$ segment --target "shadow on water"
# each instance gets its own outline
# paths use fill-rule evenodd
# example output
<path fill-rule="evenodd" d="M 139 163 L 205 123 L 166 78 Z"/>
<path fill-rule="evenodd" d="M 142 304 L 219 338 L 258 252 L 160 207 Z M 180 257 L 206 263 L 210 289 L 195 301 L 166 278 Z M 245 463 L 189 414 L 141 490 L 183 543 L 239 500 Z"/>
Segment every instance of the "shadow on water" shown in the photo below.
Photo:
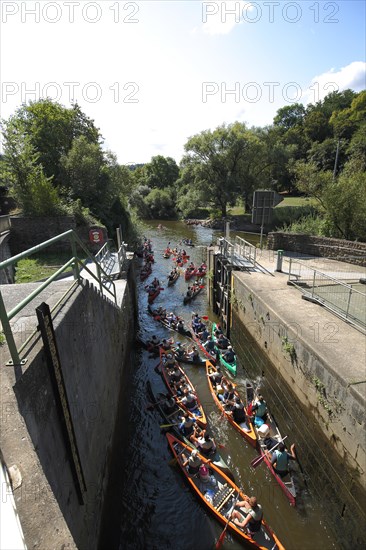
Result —
<path fill-rule="evenodd" d="M 150 381 L 154 391 L 167 391 L 161 378 L 154 369 L 158 359 L 150 357 L 147 351 L 137 348 L 135 358 L 135 373 L 126 399 L 129 399 L 125 420 L 128 444 L 120 464 L 122 483 L 120 498 L 122 502 L 119 543 L 119 550 L 212 550 L 222 530 L 221 526 L 207 514 L 205 510 L 191 493 L 178 467 L 169 465 L 172 457 L 168 449 L 166 438 L 159 428 L 162 420 L 157 411 L 150 406 L 145 384 Z M 263 507 L 266 519 L 287 550 L 329 550 L 339 548 L 326 527 L 326 517 L 305 489 L 301 493 L 297 508 L 291 508 L 264 464 L 253 471 L 249 463 L 257 454 L 228 423 L 224 422 L 210 395 L 204 373 L 200 368 L 187 366 L 186 370 L 195 385 L 209 419 L 210 429 L 216 439 L 224 448 L 221 452 L 234 474 L 238 485 L 248 494 L 255 494 Z M 205 249 L 220 233 L 197 226 L 186 226 L 179 222 L 163 222 L 167 230 L 157 230 L 158 222 L 150 222 L 146 236 L 152 239 L 156 262 L 149 280 L 156 276 L 164 288 L 153 305 L 166 307 L 189 321 L 194 310 L 216 320 L 209 310 L 205 293 L 201 293 L 193 303 L 183 306 L 183 299 L 187 286 L 182 275 L 172 287 L 166 287 L 167 276 L 172 266 L 171 260 L 163 259 L 162 254 L 168 243 L 174 246 L 183 238 L 192 238 L 196 246 L 188 250 L 196 264 L 205 258 Z M 139 316 L 140 332 L 143 339 L 155 334 L 162 338 L 171 335 L 147 313 L 147 295 L 144 289 L 145 283 L 139 283 Z M 243 547 L 228 534 L 222 548 L 233 550 Z M 242 369 L 235 382 L 244 388 L 245 374 Z M 185 338 L 179 336 L 179 341 L 189 343 Z M 255 359 L 255 349 L 248 353 Z"/>

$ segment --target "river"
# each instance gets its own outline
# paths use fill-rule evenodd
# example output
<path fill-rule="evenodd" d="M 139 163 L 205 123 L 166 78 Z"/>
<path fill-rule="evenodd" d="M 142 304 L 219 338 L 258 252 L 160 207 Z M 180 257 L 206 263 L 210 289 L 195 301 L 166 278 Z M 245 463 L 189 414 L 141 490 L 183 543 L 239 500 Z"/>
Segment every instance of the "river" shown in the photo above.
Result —
<path fill-rule="evenodd" d="M 128 443 L 121 465 L 123 484 L 121 491 L 122 509 L 120 523 L 119 550 L 212 550 L 223 528 L 206 511 L 189 490 L 178 467 L 168 464 L 172 457 L 168 448 L 166 438 L 158 426 L 163 422 L 158 412 L 148 407 L 149 400 L 145 384 L 150 381 L 155 391 L 166 391 L 161 377 L 153 370 L 157 363 L 144 349 L 136 349 L 135 374 L 130 390 L 131 399 L 128 416 L 125 420 L 128 431 Z M 340 548 L 327 524 L 326 513 L 305 489 L 300 494 L 296 508 L 291 507 L 264 464 L 255 470 L 250 467 L 250 462 L 257 454 L 230 425 L 221 418 L 209 392 L 204 370 L 187 366 L 187 372 L 195 385 L 210 422 L 210 428 L 217 441 L 225 447 L 221 452 L 234 473 L 237 483 L 248 494 L 255 494 L 262 506 L 266 520 L 275 532 L 287 550 L 332 550 Z M 195 264 L 205 259 L 207 246 L 222 233 L 198 226 L 187 226 L 180 222 L 162 222 L 166 229 L 157 230 L 158 221 L 150 221 L 146 227 L 146 236 L 152 240 L 156 262 L 149 280 L 156 276 L 164 289 L 153 304 L 173 311 L 189 321 L 193 310 L 216 320 L 214 315 L 209 311 L 205 292 L 201 293 L 191 304 L 183 306 L 183 299 L 187 286 L 182 275 L 172 287 L 167 287 L 167 276 L 172 266 L 172 261 L 161 256 L 169 241 L 173 247 L 183 238 L 191 238 L 196 246 L 188 249 Z M 163 338 L 171 335 L 147 314 L 147 295 L 144 289 L 145 283 L 138 283 L 139 322 L 141 338 L 146 339 L 154 333 Z M 228 532 L 222 549 L 235 550 L 242 547 Z M 246 360 L 256 361 L 256 345 L 248 338 L 248 352 Z M 253 243 L 259 242 L 259 235 L 234 232 Z M 235 378 L 239 386 L 245 381 L 242 373 Z"/>

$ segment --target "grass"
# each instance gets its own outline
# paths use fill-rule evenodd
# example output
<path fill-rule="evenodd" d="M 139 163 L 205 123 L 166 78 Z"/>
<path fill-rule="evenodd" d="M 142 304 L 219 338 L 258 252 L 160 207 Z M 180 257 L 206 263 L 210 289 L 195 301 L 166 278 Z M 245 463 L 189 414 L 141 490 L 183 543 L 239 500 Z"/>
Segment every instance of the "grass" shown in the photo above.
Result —
<path fill-rule="evenodd" d="M 237 206 L 228 208 L 228 214 L 231 216 L 240 216 L 245 214 L 244 206 L 243 205 L 239 205 Z"/>
<path fill-rule="evenodd" d="M 42 253 L 19 261 L 16 266 L 15 281 L 17 283 L 26 283 L 39 281 L 48 278 L 70 259 L 72 253 L 64 253 L 60 252 L 59 254 L 51 253 Z M 72 269 L 70 268 L 65 272 L 72 273 Z"/>
<path fill-rule="evenodd" d="M 276 206 L 276 208 L 286 207 L 291 206 L 305 206 L 316 205 L 317 203 L 316 199 L 307 197 L 285 197 L 283 201 Z"/>

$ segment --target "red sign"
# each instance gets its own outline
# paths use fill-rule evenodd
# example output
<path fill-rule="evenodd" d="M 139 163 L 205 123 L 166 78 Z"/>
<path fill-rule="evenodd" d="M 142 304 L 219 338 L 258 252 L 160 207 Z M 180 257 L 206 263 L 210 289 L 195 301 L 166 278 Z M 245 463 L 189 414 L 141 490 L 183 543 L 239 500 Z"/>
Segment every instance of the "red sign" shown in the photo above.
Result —
<path fill-rule="evenodd" d="M 89 241 L 95 244 L 99 244 L 103 243 L 104 240 L 103 231 L 102 229 L 90 229 L 89 232 Z"/>

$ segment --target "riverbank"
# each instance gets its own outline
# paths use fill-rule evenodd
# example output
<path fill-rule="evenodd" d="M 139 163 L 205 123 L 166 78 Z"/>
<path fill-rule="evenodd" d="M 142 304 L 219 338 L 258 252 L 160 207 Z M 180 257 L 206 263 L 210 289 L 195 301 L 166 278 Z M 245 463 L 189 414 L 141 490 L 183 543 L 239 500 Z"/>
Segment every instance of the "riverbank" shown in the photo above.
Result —
<path fill-rule="evenodd" d="M 240 231 L 251 233 L 260 233 L 261 227 L 257 225 L 253 224 L 249 221 L 248 216 L 242 215 L 244 216 L 230 216 L 226 218 L 220 219 L 187 219 L 183 221 L 187 225 L 200 225 L 207 228 L 218 230 L 225 230 L 226 223 L 229 222 L 230 224 L 230 229 Z M 270 226 L 264 224 L 263 231 L 264 233 L 268 233 L 270 230 Z"/>

